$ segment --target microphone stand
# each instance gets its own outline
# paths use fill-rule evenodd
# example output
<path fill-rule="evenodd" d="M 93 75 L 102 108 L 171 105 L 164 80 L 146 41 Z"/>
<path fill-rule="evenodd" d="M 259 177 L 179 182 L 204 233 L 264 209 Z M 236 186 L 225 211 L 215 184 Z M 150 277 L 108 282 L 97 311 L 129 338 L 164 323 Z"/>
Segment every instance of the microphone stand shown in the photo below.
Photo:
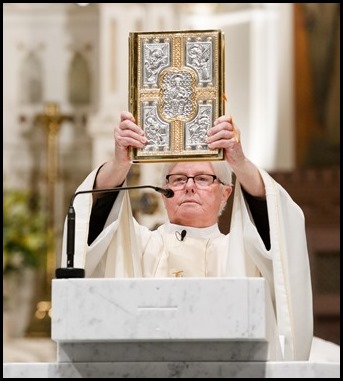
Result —
<path fill-rule="evenodd" d="M 73 205 L 75 197 L 81 194 L 92 193 L 103 193 L 118 192 L 122 190 L 127 190 L 149 188 L 153 189 L 158 192 L 163 194 L 165 197 L 170 198 L 174 196 L 173 190 L 168 188 L 166 189 L 154 186 L 148 185 L 142 185 L 138 186 L 118 187 L 112 188 L 96 189 L 80 191 L 76 192 L 71 199 L 68 211 L 67 218 L 67 267 L 63 268 L 56 268 L 55 274 L 57 279 L 68 278 L 85 278 L 85 268 L 75 268 L 74 265 L 75 243 L 75 225 L 76 217 L 75 210 Z"/>

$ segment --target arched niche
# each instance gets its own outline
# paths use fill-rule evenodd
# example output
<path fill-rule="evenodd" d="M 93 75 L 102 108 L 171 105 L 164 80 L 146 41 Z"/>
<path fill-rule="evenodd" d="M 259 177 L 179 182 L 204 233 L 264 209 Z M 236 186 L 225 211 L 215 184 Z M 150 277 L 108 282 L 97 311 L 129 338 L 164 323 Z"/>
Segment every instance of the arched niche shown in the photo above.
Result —
<path fill-rule="evenodd" d="M 69 92 L 68 94 L 69 102 L 74 105 L 88 105 L 91 100 L 91 79 L 89 67 L 87 62 L 80 52 L 75 52 L 75 53 L 71 61 L 68 76 L 68 85 Z"/>
<path fill-rule="evenodd" d="M 19 91 L 21 103 L 27 105 L 32 105 L 41 103 L 43 99 L 43 77 L 42 64 L 40 59 L 35 52 L 31 51 L 30 50 L 24 58 L 21 64 L 20 71 L 20 91 Z"/>

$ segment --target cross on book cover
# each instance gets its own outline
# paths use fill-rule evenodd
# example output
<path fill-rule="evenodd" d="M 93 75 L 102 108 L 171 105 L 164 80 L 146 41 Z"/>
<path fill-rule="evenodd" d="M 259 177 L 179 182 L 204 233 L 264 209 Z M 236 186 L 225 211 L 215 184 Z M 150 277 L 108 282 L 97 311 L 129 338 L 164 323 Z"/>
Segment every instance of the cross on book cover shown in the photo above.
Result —
<path fill-rule="evenodd" d="M 131 148 L 130 153 L 131 162 L 156 162 L 198 160 L 223 160 L 223 149 L 210 150 L 205 141 L 208 129 L 212 127 L 215 119 L 224 114 L 225 101 L 224 80 L 224 33 L 218 30 L 192 31 L 146 32 L 132 32 L 129 36 L 129 108 L 137 123 L 144 131 L 148 141 L 143 149 Z"/>

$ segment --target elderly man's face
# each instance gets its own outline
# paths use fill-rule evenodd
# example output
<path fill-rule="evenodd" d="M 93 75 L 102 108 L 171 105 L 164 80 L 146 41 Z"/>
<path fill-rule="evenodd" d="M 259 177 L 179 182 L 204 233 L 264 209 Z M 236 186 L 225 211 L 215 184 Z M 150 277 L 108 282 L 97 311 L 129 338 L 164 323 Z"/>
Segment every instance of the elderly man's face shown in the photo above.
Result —
<path fill-rule="evenodd" d="M 193 179 L 189 179 L 182 189 L 175 189 L 167 183 L 167 186 L 174 190 L 174 197 L 170 198 L 164 198 L 164 202 L 170 222 L 177 224 L 194 227 L 207 227 L 216 223 L 218 219 L 219 210 L 224 206 L 232 190 L 231 186 L 222 185 L 217 179 L 212 184 L 207 187 L 201 187 L 196 185 Z M 171 169 L 170 174 L 181 174 L 189 176 L 195 176 L 201 174 L 208 174 L 213 175 L 215 174 L 211 164 L 206 162 L 194 162 L 192 163 L 178 163 Z"/>

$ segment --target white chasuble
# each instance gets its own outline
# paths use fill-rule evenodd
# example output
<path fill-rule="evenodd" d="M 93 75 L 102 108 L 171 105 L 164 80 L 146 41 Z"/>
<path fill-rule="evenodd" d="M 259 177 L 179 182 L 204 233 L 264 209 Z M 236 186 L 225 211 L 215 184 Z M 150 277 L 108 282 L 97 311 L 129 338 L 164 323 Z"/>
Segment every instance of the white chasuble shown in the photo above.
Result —
<path fill-rule="evenodd" d="M 160 257 L 158 264 L 154 273 L 147 272 L 148 276 L 163 277 L 213 277 L 220 276 L 225 268 L 226 260 L 226 255 L 218 255 L 218 242 L 223 240 L 217 225 L 213 227 L 203 229 L 191 228 L 167 223 L 158 229 L 158 233 L 161 235 L 163 243 L 163 253 Z M 156 255 L 156 251 L 152 249 L 149 251 L 152 255 Z M 181 240 L 181 231 L 187 232 Z"/>
<path fill-rule="evenodd" d="M 217 225 L 207 228 L 192 228 L 175 225 L 167 222 L 154 231 L 140 225 L 134 220 L 127 190 L 120 192 L 115 202 L 102 232 L 89 247 L 87 241 L 92 202 L 92 195 L 85 194 L 75 199 L 74 206 L 76 211 L 75 246 L 75 267 L 85 267 L 87 277 L 256 277 L 261 276 L 266 279 L 270 293 L 269 304 L 269 314 L 276 322 L 277 332 L 274 325 L 270 328 L 269 336 L 277 338 L 275 342 L 275 357 L 280 360 L 307 360 L 309 356 L 313 333 L 312 292 L 303 213 L 290 197 L 287 192 L 264 171 L 259 169 L 265 185 L 270 230 L 271 250 L 266 249 L 257 231 L 238 182 L 235 187 L 230 233 L 226 235 L 221 234 Z M 96 168 L 80 186 L 78 190 L 92 189 L 97 171 Z M 284 354 L 280 359 L 277 341 L 279 337 L 284 338 Z M 64 234 L 63 253 L 66 252 L 66 238 Z M 181 240 L 181 230 L 186 230 L 186 236 Z M 62 254 L 62 267 L 66 262 L 66 255 Z"/>

